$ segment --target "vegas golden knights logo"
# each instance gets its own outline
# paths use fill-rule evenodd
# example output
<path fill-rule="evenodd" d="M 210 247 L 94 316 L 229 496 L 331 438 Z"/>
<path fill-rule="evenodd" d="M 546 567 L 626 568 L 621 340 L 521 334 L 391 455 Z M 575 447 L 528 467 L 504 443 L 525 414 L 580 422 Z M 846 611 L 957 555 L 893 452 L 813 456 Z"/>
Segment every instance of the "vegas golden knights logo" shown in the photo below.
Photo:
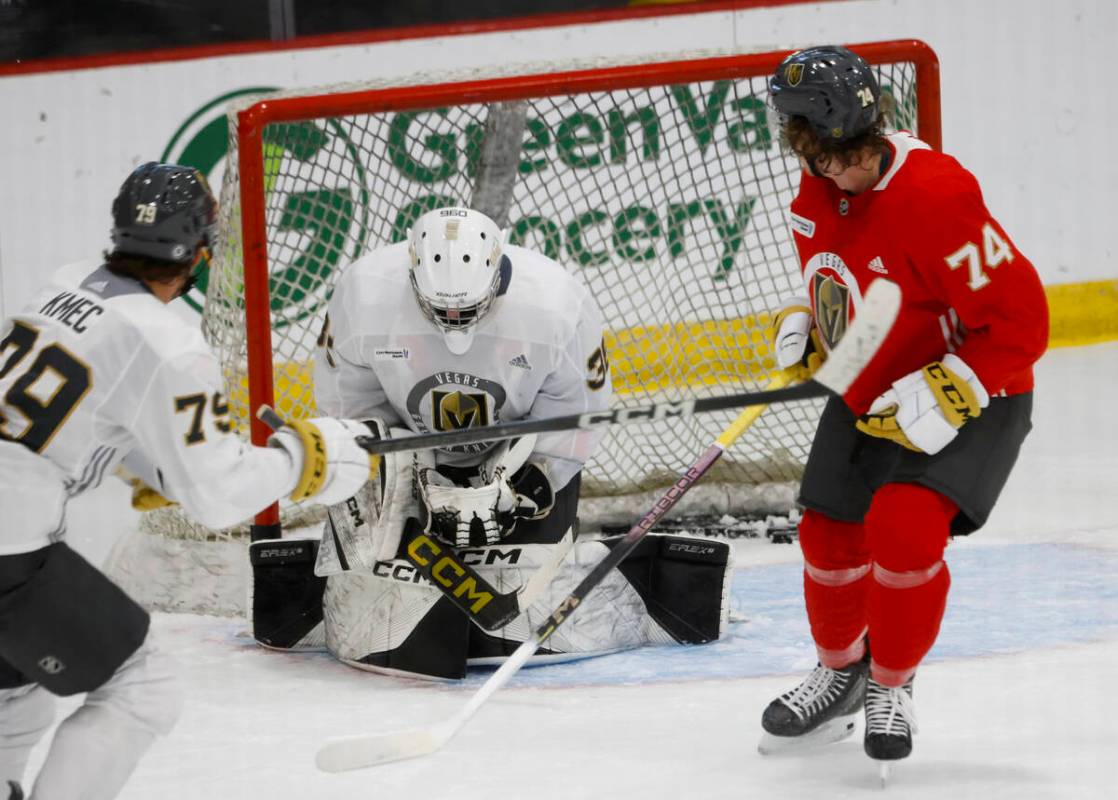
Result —
<path fill-rule="evenodd" d="M 848 324 L 849 314 L 850 291 L 848 287 L 838 282 L 832 276 L 824 276 L 817 273 L 813 277 L 813 284 L 815 303 L 815 316 L 823 339 L 829 351 L 834 348 L 845 332 Z"/>
<path fill-rule="evenodd" d="M 798 85 L 802 78 L 804 65 L 799 63 L 789 65 L 786 69 L 785 77 L 789 85 L 794 87 Z"/>
<path fill-rule="evenodd" d="M 432 396 L 433 409 L 432 418 L 436 431 L 451 431 L 489 425 L 489 420 L 487 396 L 482 393 L 465 393 L 458 391 L 449 392 L 433 391 Z"/>

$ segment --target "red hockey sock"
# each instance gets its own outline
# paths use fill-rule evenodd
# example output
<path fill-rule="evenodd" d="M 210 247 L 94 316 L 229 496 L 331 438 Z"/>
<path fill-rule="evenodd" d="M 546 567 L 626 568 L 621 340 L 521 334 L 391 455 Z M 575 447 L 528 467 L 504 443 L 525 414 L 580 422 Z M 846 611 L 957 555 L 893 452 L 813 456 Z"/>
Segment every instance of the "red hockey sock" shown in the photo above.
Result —
<path fill-rule="evenodd" d="M 805 560 L 804 595 L 809 620 L 821 663 L 833 669 L 842 668 L 860 659 L 864 653 L 865 645 L 867 592 L 871 583 L 871 560 L 861 524 L 840 522 L 807 509 L 799 526 L 799 537 Z"/>
<path fill-rule="evenodd" d="M 874 563 L 868 597 L 868 619 L 872 658 L 871 673 L 875 681 L 887 686 L 901 686 L 914 674 L 920 662 L 935 642 L 944 612 L 950 583 L 949 571 L 943 558 L 952 519 L 958 510 L 951 500 L 930 489 L 914 484 L 887 484 L 877 492 L 865 521 L 866 534 Z"/>

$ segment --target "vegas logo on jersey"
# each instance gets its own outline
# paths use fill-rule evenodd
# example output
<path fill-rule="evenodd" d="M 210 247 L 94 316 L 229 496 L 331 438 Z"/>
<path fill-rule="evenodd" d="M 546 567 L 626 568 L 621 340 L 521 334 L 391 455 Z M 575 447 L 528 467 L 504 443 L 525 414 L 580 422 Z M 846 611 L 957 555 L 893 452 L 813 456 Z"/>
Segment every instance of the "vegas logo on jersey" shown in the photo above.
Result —
<path fill-rule="evenodd" d="M 848 287 L 840 283 L 833 276 L 816 273 L 813 277 L 813 292 L 815 303 L 814 314 L 824 342 L 829 350 L 835 347 L 846 331 L 849 317 L 850 291 Z"/>
<path fill-rule="evenodd" d="M 439 371 L 414 383 L 405 400 L 407 410 L 418 433 L 443 432 L 488 425 L 500 422 L 500 412 L 506 403 L 507 392 L 500 383 L 466 372 Z M 445 447 L 446 452 L 482 453 L 488 450 L 492 443 L 480 443 Z"/>
<path fill-rule="evenodd" d="M 467 428 L 485 426 L 489 424 L 488 399 L 484 393 L 474 393 L 434 391 L 431 393 L 433 408 L 432 418 L 435 422 L 436 429 L 440 431 L 452 431 Z"/>

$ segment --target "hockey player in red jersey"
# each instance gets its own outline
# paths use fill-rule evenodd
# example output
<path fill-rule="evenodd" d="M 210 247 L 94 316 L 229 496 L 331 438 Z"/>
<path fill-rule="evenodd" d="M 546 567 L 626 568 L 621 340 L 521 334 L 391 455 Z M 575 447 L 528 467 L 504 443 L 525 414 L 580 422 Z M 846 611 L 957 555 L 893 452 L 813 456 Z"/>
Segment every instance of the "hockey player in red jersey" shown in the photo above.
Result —
<path fill-rule="evenodd" d="M 791 299 L 776 317 L 774 346 L 780 367 L 819 361 L 844 334 L 869 284 L 882 278 L 900 284 L 905 301 L 887 342 L 844 397 L 831 399 L 822 414 L 802 482 L 800 500 L 805 509 L 799 532 L 805 563 L 803 594 L 820 664 L 802 684 L 772 702 L 763 713 L 762 753 L 806 743 L 837 741 L 853 734 L 856 714 L 865 706 L 865 752 L 884 762 L 908 756 L 912 749 L 914 673 L 937 637 L 951 581 L 943 555 L 950 535 L 970 534 L 984 524 L 1012 468 L 1030 426 L 1034 364 L 1046 347 L 1048 328 L 1046 295 L 1033 267 L 987 210 L 976 178 L 953 159 L 905 132 L 885 134 L 880 88 L 868 63 L 844 47 L 817 47 L 791 54 L 778 68 L 769 85 L 786 146 L 800 159 L 804 173 L 789 215 L 804 276 L 805 296 Z"/>

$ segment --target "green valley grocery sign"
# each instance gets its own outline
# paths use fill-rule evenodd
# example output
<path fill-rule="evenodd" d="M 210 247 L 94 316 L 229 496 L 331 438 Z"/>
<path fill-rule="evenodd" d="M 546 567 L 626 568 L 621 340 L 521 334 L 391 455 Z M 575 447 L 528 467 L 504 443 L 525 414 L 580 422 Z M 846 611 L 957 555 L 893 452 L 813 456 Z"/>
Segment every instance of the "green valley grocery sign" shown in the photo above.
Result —
<path fill-rule="evenodd" d="M 509 240 L 538 249 L 563 263 L 593 270 L 613 265 L 667 264 L 682 259 L 702 259 L 698 269 L 719 284 L 743 266 L 748 234 L 755 223 L 769 230 L 759 244 L 785 239 L 782 204 L 760 197 L 794 191 L 794 166 L 779 155 L 765 102 L 750 92 L 750 81 L 719 80 L 698 84 L 658 87 L 623 105 L 602 93 L 539 103 L 528 112 L 520 153 Z M 331 273 L 377 244 L 402 240 L 416 218 L 431 207 L 467 202 L 481 156 L 484 125 L 479 105 L 388 114 L 366 120 L 355 117 L 273 125 L 265 131 L 264 148 L 274 321 L 277 327 L 314 313 L 325 299 Z M 202 106 L 178 128 L 161 159 L 195 166 L 220 186 L 228 149 L 227 103 L 238 97 L 270 91 L 262 86 L 229 92 Z M 899 127 L 910 127 L 915 117 L 914 96 L 896 97 Z M 186 302 L 200 311 L 208 281 L 205 274 Z M 698 236 L 705 237 L 701 254 L 692 246 Z"/>

